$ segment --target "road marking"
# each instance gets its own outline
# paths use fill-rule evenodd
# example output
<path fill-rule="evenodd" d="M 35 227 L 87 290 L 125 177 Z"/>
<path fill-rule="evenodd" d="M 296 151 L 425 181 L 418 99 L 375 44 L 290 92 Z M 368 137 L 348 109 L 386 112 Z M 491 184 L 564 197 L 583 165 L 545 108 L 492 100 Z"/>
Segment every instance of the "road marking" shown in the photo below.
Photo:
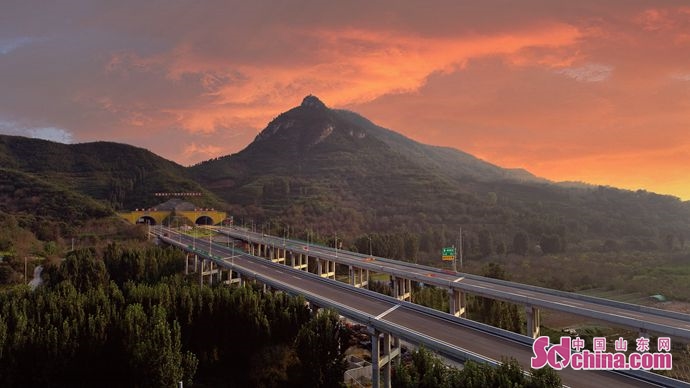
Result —
<path fill-rule="evenodd" d="M 390 308 L 384 312 L 375 317 L 376 320 L 380 319 L 389 313 L 393 311 L 399 307 L 401 306 L 399 304 Z"/>
<path fill-rule="evenodd" d="M 455 282 L 453 283 L 458 282 L 464 279 L 464 277 L 460 277 L 458 278 L 452 282 Z"/>

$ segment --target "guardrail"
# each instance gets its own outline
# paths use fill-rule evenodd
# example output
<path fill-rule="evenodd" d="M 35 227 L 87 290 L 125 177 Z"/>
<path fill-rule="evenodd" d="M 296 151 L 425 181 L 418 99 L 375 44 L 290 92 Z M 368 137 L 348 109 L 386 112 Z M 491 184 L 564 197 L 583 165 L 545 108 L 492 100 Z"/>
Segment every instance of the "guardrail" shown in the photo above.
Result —
<path fill-rule="evenodd" d="M 623 316 L 599 312 L 585 308 L 553 302 L 538 298 L 531 298 L 463 283 L 421 275 L 391 268 L 386 268 L 385 273 L 432 285 L 473 292 L 478 295 L 516 303 L 526 304 L 558 310 L 577 313 L 589 317 L 627 326 L 666 334 L 677 337 L 690 338 L 690 330 L 651 322 L 642 322 L 636 319 Z M 376 260 L 372 262 L 357 262 L 356 265 L 364 269 L 384 271 L 383 266 L 378 263 L 383 263 L 420 270 L 433 273 L 463 277 L 467 279 L 529 291 L 542 293 L 548 296 L 556 296 L 606 306 L 618 308 L 632 312 L 639 312 L 655 316 L 681 320 L 690 323 L 690 315 L 681 313 L 573 293 L 464 273 L 458 272 L 452 274 L 437 268 L 426 266 L 348 251 L 341 251 L 346 255 L 363 258 L 372 257 Z M 239 229 L 220 229 L 221 233 L 240 238 L 246 238 L 258 243 L 262 237 L 253 232 L 245 231 L 244 235 Z M 281 247 L 280 243 L 302 245 L 307 244 L 301 240 L 284 239 L 266 235 L 264 242 L 272 242 L 276 246 Z M 308 245 L 333 252 L 334 248 L 316 244 Z M 341 256 L 337 258 L 341 263 L 353 259 Z"/>
<path fill-rule="evenodd" d="M 470 360 L 497 365 L 496 361 L 445 342 L 436 340 L 425 335 L 391 323 L 380 320 L 372 315 L 323 297 L 287 283 L 282 282 L 267 276 L 223 260 L 197 249 L 192 252 L 214 262 L 218 265 L 241 273 L 244 277 L 256 280 L 260 282 L 293 295 L 300 296 L 322 307 L 333 308 L 344 316 L 375 328 L 383 332 L 387 332 L 406 340 L 420 344 L 456 361 L 463 361 Z M 400 304 L 399 300 L 372 291 L 351 287 L 347 291 L 356 292 L 367 291 L 367 296 L 396 304 Z M 347 286 L 342 283 L 323 278 L 309 272 L 294 270 L 317 281 L 326 283 L 332 286 Z M 243 254 L 244 257 L 260 260 L 262 264 L 285 270 L 292 268 L 255 256 Z M 163 236 L 158 236 L 166 243 L 191 251 L 188 245 Z M 490 329 L 501 330 L 489 326 Z"/>

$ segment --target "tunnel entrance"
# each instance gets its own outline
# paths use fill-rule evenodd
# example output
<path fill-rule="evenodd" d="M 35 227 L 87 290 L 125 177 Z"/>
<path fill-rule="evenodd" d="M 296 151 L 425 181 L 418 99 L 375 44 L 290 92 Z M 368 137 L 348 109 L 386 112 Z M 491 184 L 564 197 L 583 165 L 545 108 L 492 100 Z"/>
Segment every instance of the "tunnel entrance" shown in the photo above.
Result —
<path fill-rule="evenodd" d="M 149 216 L 143 216 L 139 218 L 136 223 L 139 224 L 156 225 L 156 222 L 154 218 Z"/>
<path fill-rule="evenodd" d="M 213 225 L 213 221 L 211 217 L 207 216 L 201 216 L 196 219 L 195 224 L 200 225 Z"/>

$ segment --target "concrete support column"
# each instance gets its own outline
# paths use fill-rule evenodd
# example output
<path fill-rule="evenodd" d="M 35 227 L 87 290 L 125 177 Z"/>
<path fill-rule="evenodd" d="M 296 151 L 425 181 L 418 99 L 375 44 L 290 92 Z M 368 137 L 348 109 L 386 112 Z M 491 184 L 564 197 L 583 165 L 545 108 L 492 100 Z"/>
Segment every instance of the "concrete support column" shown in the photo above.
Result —
<path fill-rule="evenodd" d="M 227 276 L 226 284 L 230 285 L 236 283 L 241 286 L 242 284 L 242 280 L 241 275 L 240 273 L 235 271 L 229 270 Z"/>
<path fill-rule="evenodd" d="M 371 335 L 371 352 L 372 374 L 372 388 L 380 388 L 380 360 L 379 337 L 380 333 L 377 329 L 370 328 L 369 331 Z"/>
<path fill-rule="evenodd" d="M 223 282 L 223 273 L 226 272 L 227 274 L 227 271 L 224 271 L 222 267 L 218 266 L 217 267 L 216 280 L 217 284 L 222 284 Z"/>
<path fill-rule="evenodd" d="M 190 271 L 189 268 L 191 264 L 192 266 L 192 273 L 196 272 L 197 270 L 197 262 L 198 258 L 196 254 L 191 253 L 187 253 L 186 255 L 185 270 L 185 275 L 189 275 Z"/>
<path fill-rule="evenodd" d="M 411 280 L 403 278 L 392 277 L 393 281 L 393 289 L 394 297 L 400 300 L 411 300 Z"/>
<path fill-rule="evenodd" d="M 448 290 L 449 300 L 449 313 L 456 316 L 460 317 L 464 317 L 466 312 L 466 294 L 460 290 L 451 288 Z"/>
<path fill-rule="evenodd" d="M 319 276 L 327 278 L 335 279 L 335 271 L 336 263 L 332 261 L 324 260 L 316 258 L 317 266 L 316 270 Z"/>
<path fill-rule="evenodd" d="M 273 249 L 274 255 L 273 253 L 272 261 L 274 262 L 286 264 L 286 250 L 283 248 L 275 248 Z"/>
<path fill-rule="evenodd" d="M 383 355 L 380 360 L 380 364 L 383 364 L 383 382 L 382 386 L 385 388 L 391 388 L 391 335 L 387 333 L 383 333 Z"/>
<path fill-rule="evenodd" d="M 216 284 L 222 284 L 223 273 L 224 271 L 222 267 L 218 266 L 217 270 L 215 274 L 216 279 L 215 280 Z"/>
<path fill-rule="evenodd" d="M 388 333 L 383 333 L 371 327 L 367 329 L 371 336 L 372 350 L 371 348 L 372 376 L 372 387 L 377 387 L 391 388 L 391 364 L 393 359 L 400 356 L 400 343 L 399 339 L 392 336 Z M 381 335 L 384 338 L 381 345 Z M 383 367 L 383 374 L 380 373 Z M 383 376 L 383 381 L 380 380 Z"/>
<path fill-rule="evenodd" d="M 326 261 L 327 269 L 326 277 L 335 280 L 336 268 L 336 262 L 334 261 Z"/>
<path fill-rule="evenodd" d="M 364 269 L 360 268 L 349 266 L 349 284 L 354 286 L 358 288 L 362 288 L 368 284 L 368 277 L 369 271 Z"/>
<path fill-rule="evenodd" d="M 306 256 L 300 253 L 301 254 L 293 254 L 292 259 L 292 266 L 297 269 L 306 271 L 308 268 L 307 264 L 308 256 Z"/>
<path fill-rule="evenodd" d="M 540 310 L 534 306 L 528 305 L 525 308 L 527 323 L 527 335 L 532 337 L 536 339 L 540 334 Z"/>
<path fill-rule="evenodd" d="M 350 265 L 348 268 L 348 284 L 353 285 L 357 284 L 356 283 L 356 275 L 355 271 L 357 271 Z"/>

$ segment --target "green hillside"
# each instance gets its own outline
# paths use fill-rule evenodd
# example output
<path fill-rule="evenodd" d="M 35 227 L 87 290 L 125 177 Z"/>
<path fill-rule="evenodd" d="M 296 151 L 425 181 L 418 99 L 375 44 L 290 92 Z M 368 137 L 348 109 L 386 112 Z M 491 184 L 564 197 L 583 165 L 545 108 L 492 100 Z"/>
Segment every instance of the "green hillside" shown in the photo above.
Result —
<path fill-rule="evenodd" d="M 152 194 L 159 192 L 203 192 L 204 196 L 195 199 L 199 206 L 223 208 L 225 204 L 190 178 L 185 168 L 143 149 L 123 144 L 107 142 L 98 142 L 69 145 L 42 140 L 0 135 L 0 162 L 2 166 L 34 175 L 44 180 L 88 196 L 100 201 L 116 210 L 129 209 L 151 206 L 163 201 Z"/>
<path fill-rule="evenodd" d="M 112 214 L 112 210 L 91 198 L 25 173 L 19 171 L 0 168 L 0 211 L 12 214 L 23 215 L 53 219 L 61 219 L 79 221 L 106 216 Z"/>

